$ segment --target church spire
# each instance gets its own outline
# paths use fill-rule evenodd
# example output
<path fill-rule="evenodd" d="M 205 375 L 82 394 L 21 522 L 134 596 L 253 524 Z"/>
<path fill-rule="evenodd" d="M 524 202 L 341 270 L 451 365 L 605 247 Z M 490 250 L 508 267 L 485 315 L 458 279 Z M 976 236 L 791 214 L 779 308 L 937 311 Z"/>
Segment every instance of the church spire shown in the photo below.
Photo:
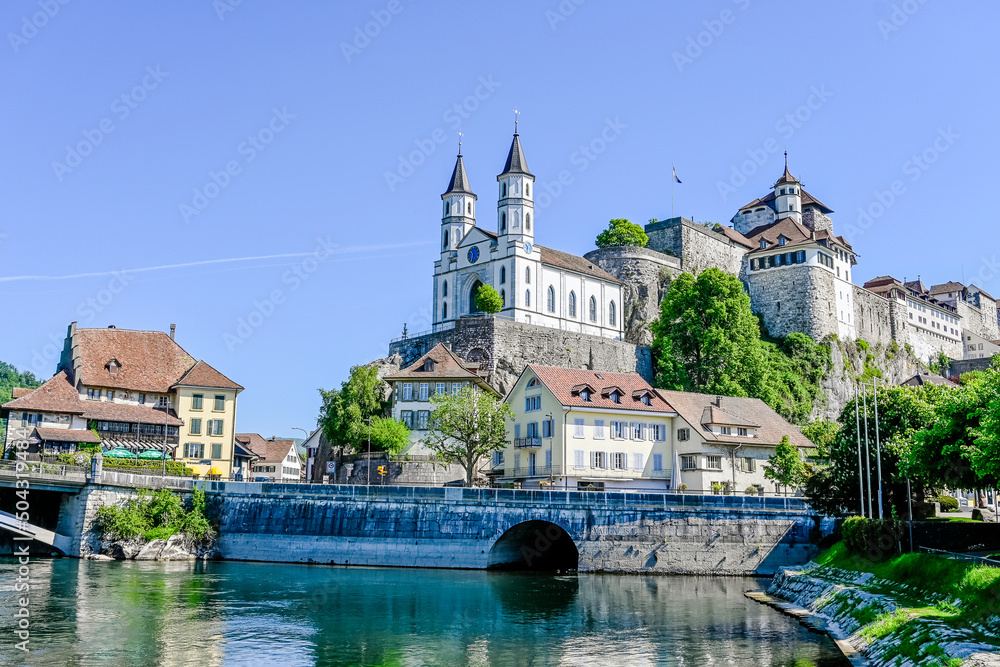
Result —
<path fill-rule="evenodd" d="M 446 192 L 442 195 L 442 199 L 451 194 L 464 194 L 473 195 L 464 164 L 460 142 L 459 151 L 450 181 Z"/>

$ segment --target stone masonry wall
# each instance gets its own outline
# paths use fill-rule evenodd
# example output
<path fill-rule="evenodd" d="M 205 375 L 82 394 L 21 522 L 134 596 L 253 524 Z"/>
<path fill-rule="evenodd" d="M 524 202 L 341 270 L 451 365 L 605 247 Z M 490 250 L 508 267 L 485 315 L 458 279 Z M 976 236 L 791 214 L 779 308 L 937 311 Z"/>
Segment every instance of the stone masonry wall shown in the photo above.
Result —
<path fill-rule="evenodd" d="M 985 298 L 982 299 L 983 309 L 963 301 L 958 301 L 957 306 L 958 314 L 961 318 L 963 328 L 971 331 L 975 334 L 990 341 L 1000 339 L 1000 333 L 997 322 L 997 309 L 995 303 L 988 303 Z"/>
<path fill-rule="evenodd" d="M 618 372 L 636 372 L 652 382 L 653 370 L 649 348 L 618 340 L 496 318 L 466 318 L 457 321 L 454 328 L 417 337 L 394 341 L 390 345 L 390 355 L 399 354 L 403 360 L 403 366 L 410 364 L 438 343 L 446 343 L 458 355 L 470 361 L 481 361 L 493 372 L 492 385 L 504 395 L 511 389 L 527 363 Z"/>
<path fill-rule="evenodd" d="M 784 337 L 793 332 L 803 332 L 818 342 L 828 335 L 838 331 L 837 317 L 831 305 L 835 292 L 834 277 L 823 268 L 804 265 L 758 271 L 749 274 L 747 282 L 753 310 L 761 314 L 770 335 L 777 337 Z"/>
<path fill-rule="evenodd" d="M 599 249 L 586 254 L 585 258 L 596 264 L 623 282 L 625 340 L 638 345 L 649 346 L 653 342 L 649 326 L 659 315 L 661 301 L 674 277 L 681 272 L 681 262 L 678 258 L 649 249 L 629 246 Z"/>
<path fill-rule="evenodd" d="M 895 303 L 860 286 L 853 285 L 852 303 L 854 307 L 853 318 L 857 337 L 872 344 L 889 345 L 891 340 L 897 336 L 902 336 L 905 325 L 900 316 L 901 311 L 897 308 Z"/>
<path fill-rule="evenodd" d="M 729 238 L 704 226 L 681 217 L 646 224 L 645 230 L 649 238 L 648 248 L 659 252 L 673 255 L 681 259 L 681 266 L 684 271 L 696 274 L 712 266 L 737 276 L 741 273 L 744 255 L 748 249 L 732 243 Z"/>

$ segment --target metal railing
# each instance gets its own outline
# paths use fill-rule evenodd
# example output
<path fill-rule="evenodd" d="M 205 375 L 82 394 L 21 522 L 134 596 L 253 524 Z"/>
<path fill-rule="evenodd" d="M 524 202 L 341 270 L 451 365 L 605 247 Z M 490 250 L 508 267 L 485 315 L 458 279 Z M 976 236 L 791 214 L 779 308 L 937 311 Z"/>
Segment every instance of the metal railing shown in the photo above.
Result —
<path fill-rule="evenodd" d="M 537 436 L 531 436 L 527 437 L 514 439 L 514 448 L 540 448 L 542 439 Z"/>
<path fill-rule="evenodd" d="M 83 467 L 77 466 L 49 463 L 38 461 L 28 461 L 0 460 L 0 473 L 13 474 L 17 473 L 42 474 L 58 476 L 64 477 L 69 476 L 84 476 L 87 469 Z"/>

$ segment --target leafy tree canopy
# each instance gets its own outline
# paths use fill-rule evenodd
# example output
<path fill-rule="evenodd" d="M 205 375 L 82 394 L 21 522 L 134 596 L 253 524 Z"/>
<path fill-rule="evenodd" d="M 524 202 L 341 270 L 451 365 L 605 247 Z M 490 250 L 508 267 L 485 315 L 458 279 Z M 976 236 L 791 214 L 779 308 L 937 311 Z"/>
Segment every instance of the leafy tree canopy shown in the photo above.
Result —
<path fill-rule="evenodd" d="M 30 388 L 32 389 L 40 386 L 41 382 L 30 372 L 20 372 L 13 366 L 4 362 L 0 361 L 0 405 L 4 404 L 12 400 L 12 390 L 16 387 Z M 0 420 L 0 443 L 6 442 L 6 420 Z"/>
<path fill-rule="evenodd" d="M 649 238 L 641 226 L 633 223 L 626 219 L 611 219 L 607 229 L 598 234 L 596 241 L 597 248 L 603 248 L 623 246 L 647 247 Z"/>
<path fill-rule="evenodd" d="M 356 366 L 351 369 L 349 378 L 342 385 L 340 389 L 320 390 L 323 401 L 320 412 L 318 423 L 328 441 L 345 446 L 359 452 L 368 450 L 369 425 L 366 420 L 371 419 L 371 444 L 374 451 L 398 452 L 405 444 L 400 435 L 401 429 L 407 428 L 401 422 L 389 423 L 395 421 L 385 418 L 387 403 L 384 398 L 387 394 L 386 384 L 379 378 L 377 366 Z"/>
<path fill-rule="evenodd" d="M 816 445 L 818 449 L 817 455 L 824 458 L 829 456 L 833 444 L 840 429 L 840 423 L 820 420 L 803 425 L 801 431 L 803 435 Z"/>
<path fill-rule="evenodd" d="M 483 284 L 478 288 L 476 296 L 476 304 L 480 311 L 490 314 L 494 314 L 502 310 L 504 304 L 501 297 L 495 288 L 490 285 Z"/>
<path fill-rule="evenodd" d="M 782 485 L 790 487 L 797 487 L 804 482 L 806 475 L 805 465 L 797 448 L 790 444 L 789 436 L 785 435 L 775 448 L 774 454 L 769 458 L 769 462 L 764 467 L 764 476 Z"/>
<path fill-rule="evenodd" d="M 442 394 L 432 396 L 431 401 L 434 406 L 430 434 L 424 441 L 445 463 L 459 463 L 466 471 L 466 483 L 472 486 L 480 459 L 505 446 L 507 420 L 515 417 L 509 405 L 477 387 L 467 387 L 457 394 Z"/>

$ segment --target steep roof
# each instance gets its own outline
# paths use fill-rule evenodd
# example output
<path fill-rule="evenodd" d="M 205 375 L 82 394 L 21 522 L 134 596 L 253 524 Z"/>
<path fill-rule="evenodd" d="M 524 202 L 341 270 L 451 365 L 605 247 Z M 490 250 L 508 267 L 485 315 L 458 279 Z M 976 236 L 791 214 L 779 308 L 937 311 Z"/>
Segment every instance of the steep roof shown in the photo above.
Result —
<path fill-rule="evenodd" d="M 486 385 L 485 379 L 488 375 L 487 371 L 483 370 L 478 363 L 467 362 L 447 348 L 444 344 L 438 343 L 433 348 L 410 365 L 393 374 L 385 376 L 384 380 L 402 380 L 406 379 L 428 381 L 443 379 L 456 379 L 473 381 L 480 385 Z M 427 367 L 430 361 L 432 366 Z M 485 386 L 492 391 L 491 387 Z"/>
<path fill-rule="evenodd" d="M 934 296 L 945 293 L 958 292 L 966 288 L 962 283 L 951 281 L 947 282 L 947 283 L 931 286 L 929 290 L 930 294 Z"/>
<path fill-rule="evenodd" d="M 753 242 L 741 233 L 730 227 L 720 224 L 716 230 L 724 235 L 734 242 L 750 249 L 757 247 Z"/>
<path fill-rule="evenodd" d="M 521 145 L 519 139 L 519 135 L 515 132 L 512 142 L 505 164 L 503 172 L 498 177 L 498 179 L 503 176 L 508 174 L 517 173 L 525 174 L 531 176 L 532 175 L 528 169 Z"/>
<path fill-rule="evenodd" d="M 74 378 L 77 383 L 81 382 L 85 385 L 164 393 L 195 364 L 195 360 L 164 332 L 115 329 L 76 329 L 77 352 L 80 358 L 80 377 Z M 113 359 L 120 365 L 116 373 L 112 374 L 108 366 Z"/>
<path fill-rule="evenodd" d="M 760 425 L 756 422 L 751 420 L 731 413 L 723 409 L 717 405 L 709 405 L 704 409 L 701 420 L 701 424 L 710 425 L 743 426 L 755 428 Z M 716 397 L 717 402 L 719 397 Z"/>
<path fill-rule="evenodd" d="M 935 374 L 931 374 L 927 372 L 921 372 L 901 382 L 900 385 L 911 386 L 937 385 L 953 387 L 959 386 L 945 378 Z"/>
<path fill-rule="evenodd" d="M 26 395 L 35 390 L 31 388 L 15 387 L 12 390 L 12 398 L 16 399 Z"/>
<path fill-rule="evenodd" d="M 726 436 L 710 432 L 702 428 L 697 429 L 699 436 L 707 441 L 712 441 L 738 444 L 774 446 L 778 444 L 783 436 L 787 435 L 792 445 L 801 448 L 814 448 L 814 444 L 801 434 L 798 428 L 789 423 L 758 398 L 732 397 L 722 397 L 722 410 L 731 418 L 741 420 L 749 425 L 756 425 L 755 437 Z M 719 406 L 714 405 L 718 397 L 714 395 L 657 389 L 657 392 L 670 403 L 683 419 L 696 428 L 701 425 L 706 409 Z"/>
<path fill-rule="evenodd" d="M 774 185 L 776 186 L 778 185 L 790 183 L 799 184 L 799 182 L 790 172 L 787 163 L 787 153 L 786 156 L 786 160 L 783 174 L 779 178 Z"/>
<path fill-rule="evenodd" d="M 637 412 L 674 413 L 672 406 L 660 396 L 652 386 L 636 373 L 623 373 L 554 367 L 529 364 L 525 370 L 532 372 L 563 406 L 571 407 L 602 408 L 610 410 L 625 410 Z M 589 402 L 580 397 L 580 389 L 587 385 L 595 390 Z M 622 394 L 621 403 L 615 403 L 610 397 L 610 389 L 620 389 Z M 649 393 L 651 405 L 647 405 L 640 400 L 644 393 Z"/>
<path fill-rule="evenodd" d="M 826 214 L 833 213 L 833 209 L 829 207 L 813 196 L 800 186 L 799 193 L 803 210 L 811 206 L 819 209 L 822 213 Z M 753 200 L 739 209 L 741 211 L 748 208 L 760 206 L 766 206 L 776 211 L 776 206 L 775 202 L 776 196 L 773 191 L 764 197 Z"/>
<path fill-rule="evenodd" d="M 69 381 L 66 371 L 61 371 L 37 388 L 10 401 L 2 406 L 3 411 L 14 410 L 21 410 L 47 412 L 56 412 L 74 414 L 82 414 L 84 410 L 77 391 Z"/>
<path fill-rule="evenodd" d="M 295 446 L 294 439 L 265 439 L 257 433 L 235 434 L 236 440 L 240 441 L 245 448 L 249 448 L 260 459 L 260 463 L 265 463 L 281 462 Z"/>
<path fill-rule="evenodd" d="M 578 256 L 541 246 L 535 246 L 540 250 L 542 264 L 583 274 L 603 281 L 618 284 L 622 282 L 616 278 L 589 260 Z"/>
<path fill-rule="evenodd" d="M 456 162 L 448 187 L 442 198 L 450 194 L 458 193 L 467 194 L 475 196 L 471 189 L 461 153 L 459 153 Z"/>
<path fill-rule="evenodd" d="M 771 252 L 776 248 L 782 248 L 814 244 L 823 241 L 828 245 L 838 245 L 852 251 L 850 244 L 842 237 L 835 236 L 829 230 L 819 230 L 814 233 L 802 224 L 790 217 L 775 222 L 765 225 L 758 226 L 746 234 L 746 238 L 751 241 L 753 249 L 749 253 Z M 779 239 L 782 235 L 786 239 L 784 247 L 779 245 Z M 763 249 L 759 247 L 761 239 L 767 242 L 767 247 Z"/>
<path fill-rule="evenodd" d="M 199 360 L 173 386 L 203 387 L 210 388 L 235 389 L 241 392 L 244 388 L 231 380 L 202 360 Z"/>
<path fill-rule="evenodd" d="M 50 428 L 36 428 L 35 433 L 40 440 L 55 442 L 101 443 L 100 438 L 91 431 L 87 430 L 62 429 Z"/>

